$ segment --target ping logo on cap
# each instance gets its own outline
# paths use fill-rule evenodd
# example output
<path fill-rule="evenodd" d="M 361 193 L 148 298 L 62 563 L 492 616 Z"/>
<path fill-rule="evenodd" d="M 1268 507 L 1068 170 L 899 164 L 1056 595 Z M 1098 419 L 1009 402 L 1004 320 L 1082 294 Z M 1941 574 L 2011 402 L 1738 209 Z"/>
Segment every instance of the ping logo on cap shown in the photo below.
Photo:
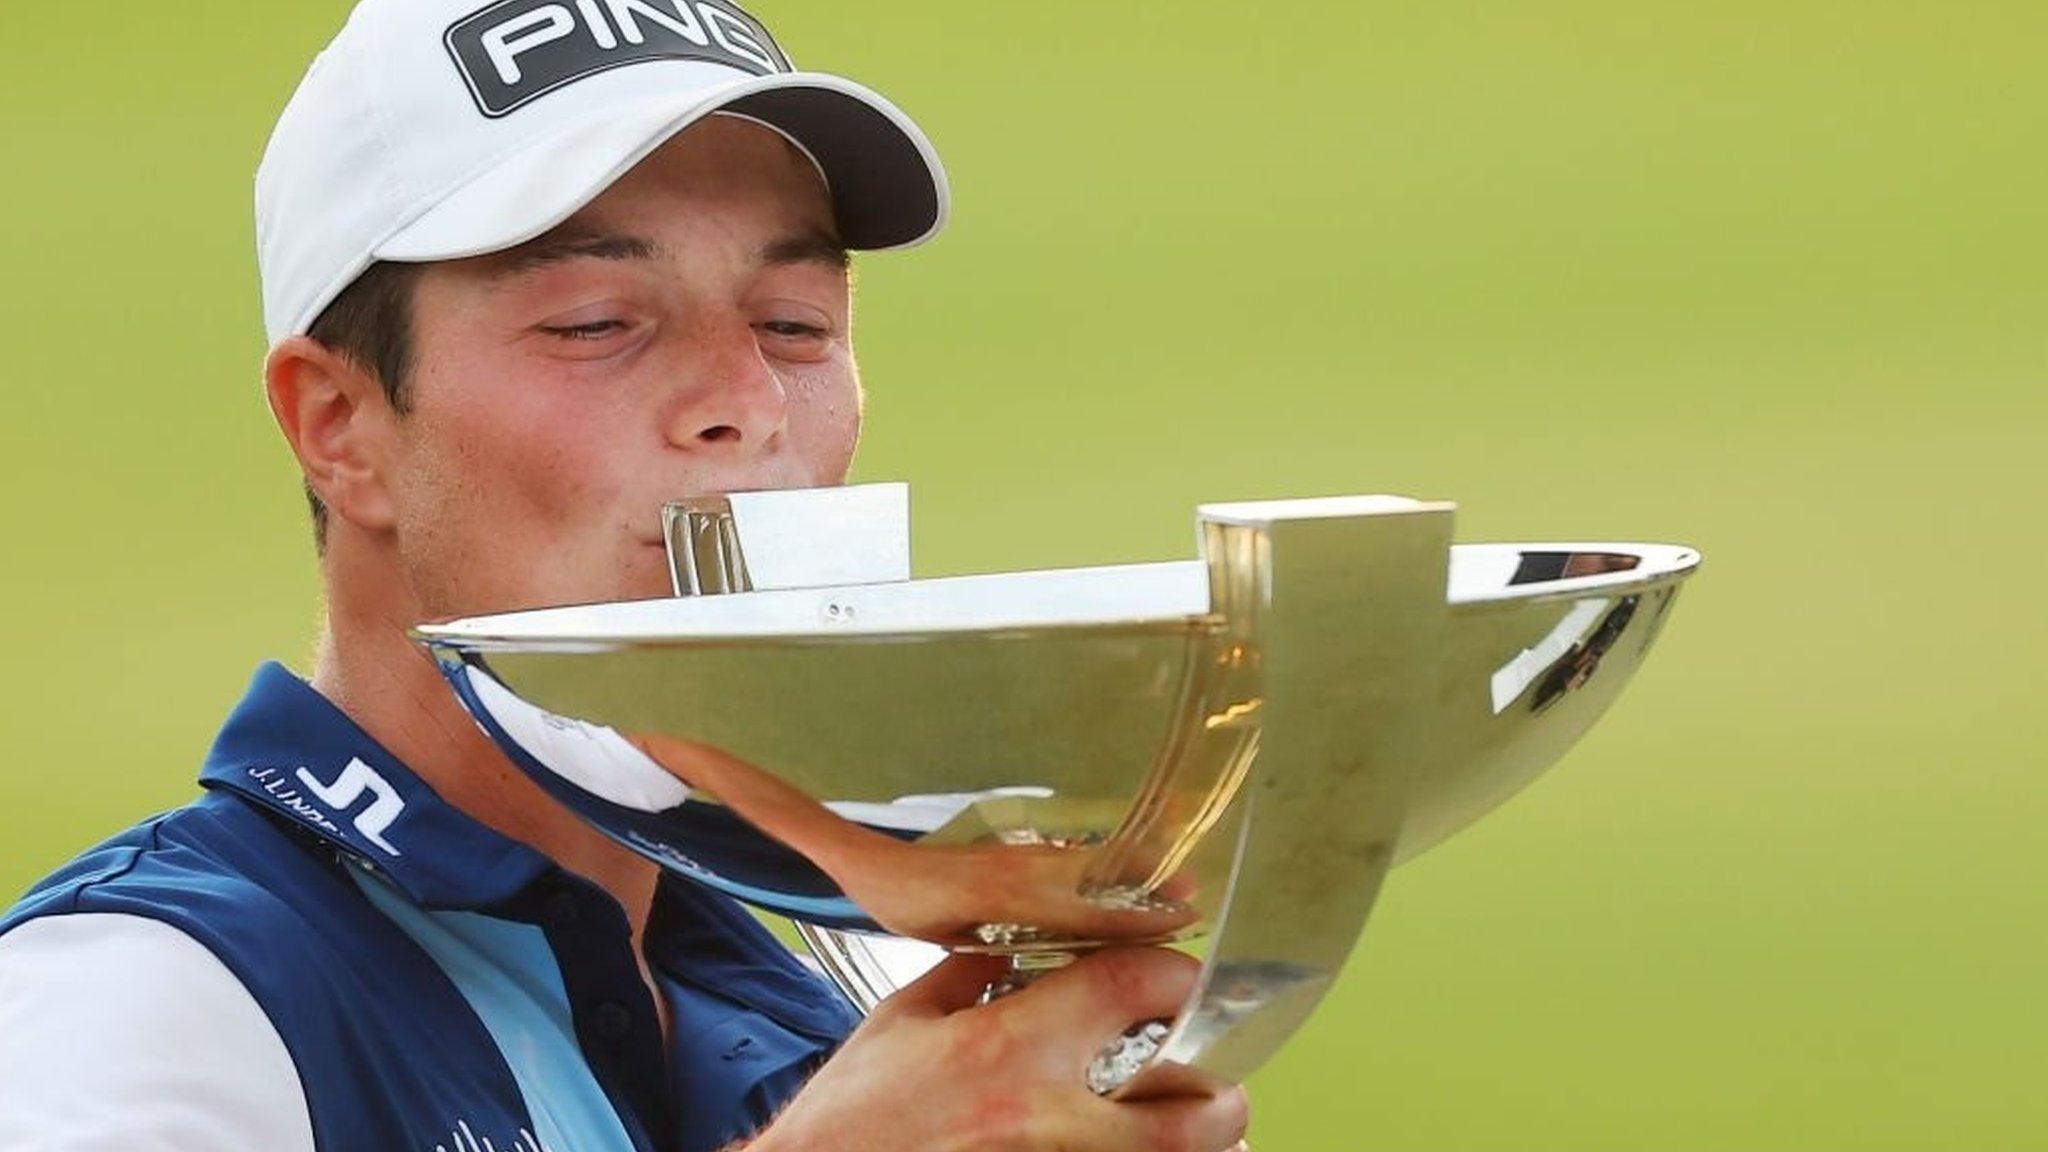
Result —
<path fill-rule="evenodd" d="M 485 117 L 498 118 L 549 92 L 590 75 L 631 64 L 660 59 L 700 60 L 723 64 L 758 75 L 790 70 L 791 64 L 760 23 L 725 0 L 500 0 L 458 21 L 447 30 L 443 41 Z"/>

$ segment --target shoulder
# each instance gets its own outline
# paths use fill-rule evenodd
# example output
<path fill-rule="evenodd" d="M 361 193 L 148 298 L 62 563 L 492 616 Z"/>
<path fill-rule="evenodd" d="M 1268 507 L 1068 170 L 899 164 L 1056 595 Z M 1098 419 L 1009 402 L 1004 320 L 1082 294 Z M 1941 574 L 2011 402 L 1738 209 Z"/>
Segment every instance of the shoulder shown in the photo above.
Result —
<path fill-rule="evenodd" d="M 35 888 L 0 922 L 0 983 L 6 987 L 0 1034 L 0 1094 L 11 1099 L 19 1069 L 47 1068 L 50 1093 L 29 1116 L 75 1125 L 91 1116 L 93 1139 L 16 1141 L 17 1130 L 0 1123 L 0 1148 L 33 1147 L 75 1152 L 107 1146 L 183 1148 L 390 1148 L 422 1146 L 421 1132 L 446 1130 L 441 1121 L 487 1106 L 509 1113 L 517 1088 L 483 1026 L 432 960 L 371 904 L 334 848 L 233 794 L 218 791 L 92 848 Z M 96 1142 L 108 1092 L 123 1098 L 111 1145 Z M 279 1102 L 270 1118 L 214 1108 L 246 1108 L 257 1099 Z M 189 1114 L 154 1110 L 154 1101 L 191 1101 Z M 97 1070 L 123 1061 L 128 1081 L 112 1082 Z M 212 1137 L 184 1141 L 184 1133 L 219 1126 Z M 43 1055 L 59 1042 L 75 1044 L 56 1060 Z M 218 1051 L 228 1063 L 193 1056 Z"/>
<path fill-rule="evenodd" d="M 304 907 L 293 898 L 333 869 L 308 843 L 249 807 L 225 797 L 210 796 L 143 823 L 87 850 L 36 886 L 0 920 L 0 1084 L 7 1084 L 10 1106 L 0 1110 L 0 1146 L 82 1150 L 144 1143 L 161 1148 L 313 1148 L 312 1124 L 298 1068 L 259 990 L 266 973 L 292 973 L 289 950 L 305 948 Z"/>
<path fill-rule="evenodd" d="M 0 1082 L 7 1085 L 10 1105 L 0 1111 L 0 1147 L 28 1146 L 58 1150 L 112 1149 L 141 1143 L 168 1149 L 312 1149 L 311 1119 L 295 1065 L 263 1008 L 217 955 L 190 935 L 150 917 L 106 912 L 66 912 L 27 920 L 0 937 Z"/>
<path fill-rule="evenodd" d="M 420 966 L 407 942 L 367 901 L 335 849 L 232 794 L 215 792 L 95 846 L 30 891 L 0 922 L 0 943 L 32 929 L 39 933 L 65 930 L 36 926 L 81 916 L 152 922 L 197 945 L 267 1014 L 304 1070 L 310 1061 L 331 1072 L 328 1056 L 363 1031 L 351 1023 L 351 1006 L 389 999 L 381 980 Z M 117 951 L 108 950 L 109 963 L 120 964 Z"/>
<path fill-rule="evenodd" d="M 0 940 L 45 917 L 87 913 L 111 913 L 161 921 L 209 945 L 216 954 L 232 953 L 238 944 L 263 941 L 265 947 L 288 947 L 295 934 L 288 930 L 312 915 L 322 902 L 348 894 L 332 853 L 236 798 L 215 793 L 138 825 L 90 849 L 35 886 L 0 921 Z"/>

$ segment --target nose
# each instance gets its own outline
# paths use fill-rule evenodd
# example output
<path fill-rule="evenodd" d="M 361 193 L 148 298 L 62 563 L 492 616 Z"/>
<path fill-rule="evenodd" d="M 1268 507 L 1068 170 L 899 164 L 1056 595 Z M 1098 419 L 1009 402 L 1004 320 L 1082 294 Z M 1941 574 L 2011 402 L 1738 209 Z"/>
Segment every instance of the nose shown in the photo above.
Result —
<path fill-rule="evenodd" d="M 772 449 L 785 429 L 789 412 L 788 396 L 781 381 L 762 354 L 751 327 L 743 323 L 723 327 L 715 334 L 705 332 L 698 352 L 677 367 L 684 378 L 664 417 L 664 436 L 672 446 L 688 451 L 750 454 Z"/>

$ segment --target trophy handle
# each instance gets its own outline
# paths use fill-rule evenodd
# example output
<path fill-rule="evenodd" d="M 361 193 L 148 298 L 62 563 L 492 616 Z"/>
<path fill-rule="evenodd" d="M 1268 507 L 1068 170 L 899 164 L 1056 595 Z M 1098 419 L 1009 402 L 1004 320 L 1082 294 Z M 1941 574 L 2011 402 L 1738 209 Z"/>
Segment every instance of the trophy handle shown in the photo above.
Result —
<path fill-rule="evenodd" d="M 909 496 L 907 484 L 893 482 L 804 490 L 770 490 L 687 497 L 663 505 L 663 526 L 675 596 L 681 597 L 763 590 L 898 582 L 910 579 Z"/>
<path fill-rule="evenodd" d="M 1176 1021 L 1153 1066 L 1186 1064 L 1227 1082 L 1241 1082 L 1299 1027 L 1332 984 L 1359 937 L 1398 847 L 1408 781 L 1430 766 L 1442 644 L 1449 613 L 1446 591 L 1455 505 L 1443 503 L 1314 500 L 1204 506 L 1199 512 L 1212 581 L 1238 610 L 1257 614 L 1262 687 L 1260 748 L 1244 790 L 1245 829 L 1225 906 L 1215 920 L 1197 993 Z M 1257 915 L 1231 916 L 1240 907 L 1257 909 Z M 1143 1091 L 1143 1073 L 1125 1090 Z M 1345 644 L 1329 644 L 1332 632 L 1348 637 Z"/>

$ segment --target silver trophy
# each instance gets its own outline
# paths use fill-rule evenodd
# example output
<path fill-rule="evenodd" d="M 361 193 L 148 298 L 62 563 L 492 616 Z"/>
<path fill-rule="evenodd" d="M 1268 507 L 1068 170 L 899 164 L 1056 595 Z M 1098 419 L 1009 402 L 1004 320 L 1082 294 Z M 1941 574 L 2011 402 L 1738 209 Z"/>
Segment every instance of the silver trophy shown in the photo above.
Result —
<path fill-rule="evenodd" d="M 1108 943 L 1181 943 L 1204 958 L 1199 988 L 1175 1018 L 1134 1029 L 1089 1071 L 1097 1092 L 1137 1092 L 1186 1068 L 1240 1082 L 1271 1056 L 1315 1009 L 1358 939 L 1386 871 L 1457 831 L 1528 784 L 1594 724 L 1640 664 L 1700 555 L 1682 546 L 1602 543 L 1452 545 L 1453 504 L 1368 496 L 1203 505 L 1197 512 L 1199 560 L 911 580 L 907 491 L 901 484 L 713 496 L 671 504 L 664 513 L 677 596 L 469 618 L 416 629 L 471 713 L 524 772 L 609 835 L 677 872 L 795 922 L 825 970 L 865 1010 L 952 950 L 1002 954 L 1014 973 L 992 995 Z"/>

